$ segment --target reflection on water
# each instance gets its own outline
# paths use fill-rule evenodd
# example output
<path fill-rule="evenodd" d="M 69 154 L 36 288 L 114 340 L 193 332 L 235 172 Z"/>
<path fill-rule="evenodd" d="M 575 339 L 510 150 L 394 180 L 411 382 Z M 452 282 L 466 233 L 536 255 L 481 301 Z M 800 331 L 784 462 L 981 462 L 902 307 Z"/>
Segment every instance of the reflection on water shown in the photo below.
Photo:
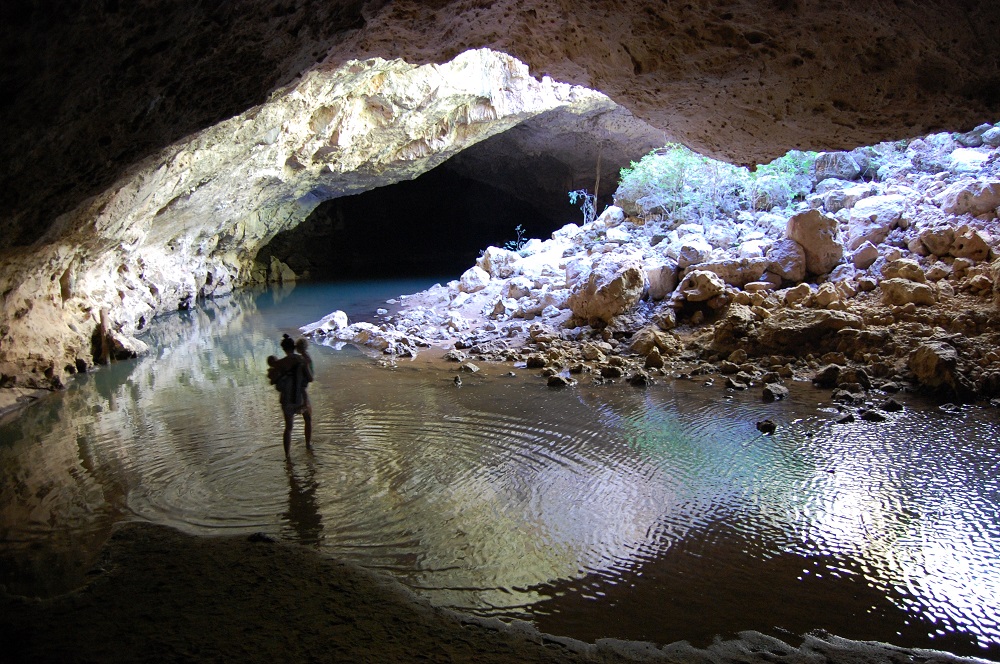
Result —
<path fill-rule="evenodd" d="M 425 284 L 390 284 L 368 292 L 319 286 L 236 297 L 161 321 L 153 330 L 153 354 L 82 378 L 69 389 L 34 405 L 0 428 L 0 582 L 16 592 L 51 593 L 78 582 L 115 521 L 131 518 L 166 523 L 197 534 L 264 532 L 389 572 L 436 603 L 488 615 L 531 619 L 543 630 L 590 640 L 603 637 L 706 643 L 714 636 L 752 628 L 783 637 L 822 628 L 842 636 L 997 657 L 1000 653 L 1000 448 L 997 411 L 973 407 L 956 416 L 912 407 L 884 424 L 830 425 L 831 416 L 807 400 L 818 392 L 796 390 L 791 401 L 763 405 L 754 394 L 731 394 L 685 382 L 639 390 L 620 386 L 552 391 L 532 375 L 471 377 L 458 390 L 446 369 L 403 361 L 394 369 L 380 369 L 361 352 L 314 348 L 314 452 L 305 450 L 298 421 L 291 464 L 283 462 L 277 392 L 263 380 L 266 356 L 276 352 L 279 335 L 337 308 L 372 311 L 376 300 L 417 290 Z M 767 416 L 781 423 L 776 436 L 760 437 L 753 424 Z"/>

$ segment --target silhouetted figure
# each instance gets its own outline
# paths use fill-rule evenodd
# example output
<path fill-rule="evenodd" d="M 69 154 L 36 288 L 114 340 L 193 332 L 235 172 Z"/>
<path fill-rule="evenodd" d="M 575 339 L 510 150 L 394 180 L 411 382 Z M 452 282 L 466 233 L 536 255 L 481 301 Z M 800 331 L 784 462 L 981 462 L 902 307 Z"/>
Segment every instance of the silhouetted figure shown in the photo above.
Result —
<path fill-rule="evenodd" d="M 285 423 L 283 435 L 283 443 L 286 459 L 290 456 L 291 433 L 295 414 L 302 414 L 304 421 L 306 445 L 311 448 L 311 408 L 306 387 L 312 380 L 311 361 L 308 356 L 296 355 L 295 350 L 295 342 L 286 334 L 282 337 L 281 346 L 286 354 L 282 359 L 275 359 L 273 355 L 268 357 L 268 377 L 278 390 L 280 395 L 280 401 Z"/>

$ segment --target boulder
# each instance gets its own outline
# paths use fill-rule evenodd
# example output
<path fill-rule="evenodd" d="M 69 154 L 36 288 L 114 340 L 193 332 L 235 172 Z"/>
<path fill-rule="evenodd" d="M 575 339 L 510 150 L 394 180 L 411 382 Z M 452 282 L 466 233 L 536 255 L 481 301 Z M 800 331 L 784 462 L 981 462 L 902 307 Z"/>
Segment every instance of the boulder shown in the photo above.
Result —
<path fill-rule="evenodd" d="M 990 251 L 990 244 L 986 237 L 979 231 L 967 227 L 962 229 L 956 235 L 950 251 L 951 255 L 957 258 L 965 258 L 977 261 L 981 261 L 988 258 Z"/>
<path fill-rule="evenodd" d="M 511 298 L 516 300 L 531 294 L 534 284 L 531 280 L 523 276 L 519 276 L 508 280 L 502 287 L 501 292 L 501 296 L 505 298 Z"/>
<path fill-rule="evenodd" d="M 883 294 L 883 301 L 888 304 L 902 306 L 912 303 L 918 305 L 932 305 L 937 301 L 936 290 L 926 283 L 920 283 L 901 278 L 884 279 L 880 284 Z"/>
<path fill-rule="evenodd" d="M 916 170 L 928 173 L 938 173 L 947 170 L 950 163 L 950 155 L 957 146 L 956 142 L 951 138 L 950 134 L 940 133 L 912 141 L 905 151 L 905 155 Z"/>
<path fill-rule="evenodd" d="M 879 254 L 877 247 L 869 241 L 865 241 L 850 256 L 851 263 L 859 270 L 866 270 L 878 260 Z"/>
<path fill-rule="evenodd" d="M 767 251 L 766 256 L 768 263 L 767 271 L 780 277 L 785 281 L 798 283 L 805 279 L 806 273 L 806 255 L 802 246 L 795 240 L 786 238 L 773 243 Z"/>
<path fill-rule="evenodd" d="M 984 144 L 994 148 L 1000 147 L 1000 127 L 994 127 L 982 133 L 982 140 Z"/>
<path fill-rule="evenodd" d="M 744 259 L 734 259 L 702 263 L 693 267 L 699 270 L 705 270 L 715 273 L 727 284 L 742 287 L 747 283 L 760 280 L 767 269 L 769 264 L 765 258 L 746 258 Z"/>
<path fill-rule="evenodd" d="M 805 254 L 807 272 L 816 275 L 828 274 L 843 258 L 843 246 L 839 237 L 837 220 L 816 210 L 809 210 L 795 215 L 788 220 L 786 231 L 787 238 L 794 240 L 802 246 Z"/>
<path fill-rule="evenodd" d="M 898 259 L 885 264 L 882 268 L 882 275 L 884 279 L 888 279 L 901 278 L 920 283 L 924 283 L 927 279 L 925 274 L 920 266 L 916 261 L 909 259 Z"/>
<path fill-rule="evenodd" d="M 514 264 L 521 258 L 517 252 L 492 246 L 489 246 L 478 259 L 475 266 L 486 272 L 490 277 L 503 279 L 511 277 L 515 272 Z"/>
<path fill-rule="evenodd" d="M 614 228 L 624 223 L 626 216 L 622 208 L 618 206 L 612 205 L 606 208 L 597 218 L 595 221 L 598 222 L 603 223 L 605 228 Z"/>
<path fill-rule="evenodd" d="M 817 290 L 814 296 L 815 305 L 821 308 L 828 308 L 832 304 L 841 301 L 841 295 L 834 283 L 828 282 L 821 285 Z"/>
<path fill-rule="evenodd" d="M 861 200 L 851 209 L 847 232 L 847 248 L 853 251 L 867 241 L 877 245 L 884 241 L 891 231 L 898 223 L 904 212 L 906 200 L 903 196 L 895 194 L 883 196 L 874 196 Z"/>
<path fill-rule="evenodd" d="M 725 292 L 725 283 L 716 273 L 705 270 L 693 270 L 684 277 L 677 290 L 687 302 L 701 302 L 709 300 Z"/>
<path fill-rule="evenodd" d="M 986 122 L 965 133 L 959 134 L 955 136 L 955 140 L 961 145 L 968 148 L 978 147 L 983 145 L 983 134 L 994 127 Z"/>
<path fill-rule="evenodd" d="M 979 180 L 964 180 L 952 184 L 934 199 L 936 204 L 946 213 L 955 215 L 970 214 L 974 216 L 993 211 L 1000 206 L 1000 181 L 996 180 L 987 181 Z"/>
<path fill-rule="evenodd" d="M 678 280 L 677 268 L 677 264 L 672 261 L 663 264 L 659 264 L 646 268 L 646 277 L 648 281 L 648 291 L 651 298 L 657 301 L 661 300 L 668 296 L 676 288 Z"/>
<path fill-rule="evenodd" d="M 945 256 L 949 255 L 954 239 L 955 235 L 953 227 L 946 225 L 940 225 L 922 229 L 918 236 L 920 240 L 930 253 L 937 256 Z"/>
<path fill-rule="evenodd" d="M 825 339 L 844 329 L 864 329 L 864 321 L 860 316 L 842 311 L 818 309 L 786 309 L 759 324 L 756 332 L 757 340 L 762 347 L 775 351 L 800 352 L 802 348 L 815 348 Z"/>
<path fill-rule="evenodd" d="M 812 287 L 807 283 L 801 283 L 796 286 L 787 290 L 784 296 L 784 302 L 788 305 L 793 305 L 800 302 L 805 302 L 813 293 Z"/>
<path fill-rule="evenodd" d="M 989 157 L 989 153 L 985 151 L 971 148 L 958 148 L 951 154 L 950 159 L 949 171 L 953 173 L 977 173 L 983 166 Z"/>
<path fill-rule="evenodd" d="M 477 266 L 473 266 L 464 272 L 460 278 L 459 287 L 459 291 L 467 293 L 472 293 L 477 292 L 485 288 L 489 283 L 491 276 L 488 272 Z"/>
<path fill-rule="evenodd" d="M 337 310 L 325 316 L 318 321 L 299 328 L 303 335 L 310 336 L 317 335 L 321 336 L 333 333 L 348 327 L 349 323 L 347 314 L 343 311 Z"/>
<path fill-rule="evenodd" d="M 742 242 L 738 248 L 738 254 L 740 258 L 759 258 L 764 257 L 767 250 L 774 241 L 766 239 L 754 239 Z"/>
<path fill-rule="evenodd" d="M 607 230 L 605 234 L 605 239 L 609 242 L 615 242 L 623 244 L 631 241 L 632 237 L 627 229 L 619 226 Z"/>
<path fill-rule="evenodd" d="M 683 239 L 678 249 L 677 256 L 677 264 L 680 269 L 684 269 L 692 265 L 702 263 L 708 260 L 712 252 L 712 247 L 706 239 L 699 235 L 690 235 Z"/>
<path fill-rule="evenodd" d="M 910 355 L 908 366 L 920 383 L 932 388 L 955 385 L 955 374 L 958 364 L 958 353 L 954 347 L 942 341 L 930 341 L 922 344 Z"/>
<path fill-rule="evenodd" d="M 738 304 L 733 304 L 728 307 L 725 317 L 715 327 L 712 344 L 712 349 L 723 352 L 731 352 L 736 350 L 740 340 L 746 337 L 753 329 L 756 322 L 756 318 L 750 307 Z"/>
<path fill-rule="evenodd" d="M 570 285 L 571 292 L 565 303 L 577 318 L 587 320 L 598 319 L 607 323 L 614 317 L 627 311 L 636 305 L 641 297 L 645 288 L 645 273 L 639 261 L 607 255 L 587 274 L 585 279 Z"/>
<path fill-rule="evenodd" d="M 815 173 L 814 178 L 817 183 L 828 178 L 835 178 L 850 181 L 858 177 L 862 170 L 849 152 L 825 152 L 819 154 L 815 162 Z"/>
<path fill-rule="evenodd" d="M 651 351 L 657 351 L 662 356 L 673 356 L 681 349 L 681 342 L 673 334 L 662 331 L 654 327 L 645 327 L 634 334 L 629 342 L 629 350 L 637 355 L 648 356 Z"/>
<path fill-rule="evenodd" d="M 789 394 L 788 388 L 782 385 L 775 383 L 770 383 L 763 386 L 762 399 L 766 402 L 772 402 L 785 399 Z"/>

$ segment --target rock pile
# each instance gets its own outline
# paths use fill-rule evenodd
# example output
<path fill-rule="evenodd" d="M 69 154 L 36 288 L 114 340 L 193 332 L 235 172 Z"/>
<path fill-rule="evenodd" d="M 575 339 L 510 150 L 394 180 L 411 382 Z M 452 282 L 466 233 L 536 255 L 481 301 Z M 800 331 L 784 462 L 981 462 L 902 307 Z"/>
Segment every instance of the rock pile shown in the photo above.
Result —
<path fill-rule="evenodd" d="M 908 386 L 942 391 L 955 400 L 1000 395 L 1000 319 L 992 300 L 1000 264 L 1000 128 L 986 124 L 967 135 L 937 134 L 902 144 L 819 155 L 809 195 L 788 207 L 699 220 L 630 214 L 616 205 L 585 225 L 568 224 L 544 241 L 532 240 L 516 251 L 490 246 L 460 279 L 404 299 L 400 311 L 380 325 L 358 324 L 314 332 L 335 341 L 367 344 L 390 354 L 409 356 L 422 346 L 453 347 L 453 358 L 508 362 L 560 378 L 549 384 L 566 385 L 585 375 L 596 382 L 622 380 L 643 386 L 659 378 L 722 373 L 731 390 L 763 384 L 767 400 L 784 396 L 779 384 L 790 379 L 813 380 L 845 403 L 860 400 L 871 389 L 891 391 Z"/>

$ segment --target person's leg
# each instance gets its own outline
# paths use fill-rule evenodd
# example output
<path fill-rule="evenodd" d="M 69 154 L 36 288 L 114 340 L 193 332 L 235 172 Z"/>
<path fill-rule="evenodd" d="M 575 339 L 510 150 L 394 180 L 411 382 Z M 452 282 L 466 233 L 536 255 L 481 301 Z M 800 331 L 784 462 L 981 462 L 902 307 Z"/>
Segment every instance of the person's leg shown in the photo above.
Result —
<path fill-rule="evenodd" d="M 294 418 L 294 413 L 286 411 L 284 411 L 285 425 L 283 435 L 283 445 L 286 458 L 290 457 L 290 449 L 291 435 Z"/>
<path fill-rule="evenodd" d="M 312 428 L 311 423 L 311 408 L 307 408 L 303 412 L 304 425 L 305 437 L 307 447 L 311 448 L 311 432 Z"/>

